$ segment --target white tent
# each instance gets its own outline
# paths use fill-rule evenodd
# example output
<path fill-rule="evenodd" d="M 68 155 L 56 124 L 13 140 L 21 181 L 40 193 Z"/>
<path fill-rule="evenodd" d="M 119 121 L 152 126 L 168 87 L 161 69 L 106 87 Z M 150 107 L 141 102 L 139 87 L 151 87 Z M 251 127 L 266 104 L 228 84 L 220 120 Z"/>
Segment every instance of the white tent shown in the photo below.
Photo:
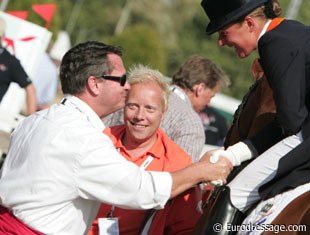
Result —
<path fill-rule="evenodd" d="M 221 93 L 217 93 L 211 100 L 211 107 L 221 110 L 229 114 L 233 115 L 237 108 L 241 102 L 241 101 L 235 98 L 225 95 Z"/>
<path fill-rule="evenodd" d="M 18 58 L 30 78 L 34 75 L 40 60 L 44 53 L 52 35 L 51 32 L 44 28 L 35 24 L 0 11 L 0 17 L 6 22 L 6 28 L 5 37 L 11 40 L 14 43 L 10 45 L 3 44 L 7 49 Z M 0 130 L 10 133 L 23 117 L 20 113 L 25 104 L 25 91 L 15 83 L 11 83 L 8 90 L 4 96 L 0 104 Z"/>
<path fill-rule="evenodd" d="M 58 34 L 57 38 L 50 52 L 50 56 L 54 59 L 60 61 L 65 53 L 71 48 L 71 44 L 69 34 L 65 31 L 60 31 Z"/>

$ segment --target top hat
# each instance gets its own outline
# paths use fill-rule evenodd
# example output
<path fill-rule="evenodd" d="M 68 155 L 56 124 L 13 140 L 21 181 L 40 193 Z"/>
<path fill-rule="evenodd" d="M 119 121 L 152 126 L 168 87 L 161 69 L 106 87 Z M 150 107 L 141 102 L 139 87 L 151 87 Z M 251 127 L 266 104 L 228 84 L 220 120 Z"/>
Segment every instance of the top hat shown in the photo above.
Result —
<path fill-rule="evenodd" d="M 252 11 L 258 7 L 269 1 L 270 0 L 202 0 L 201 4 L 205 11 L 210 21 L 206 29 L 207 34 L 210 35 L 228 25 L 238 20 Z"/>

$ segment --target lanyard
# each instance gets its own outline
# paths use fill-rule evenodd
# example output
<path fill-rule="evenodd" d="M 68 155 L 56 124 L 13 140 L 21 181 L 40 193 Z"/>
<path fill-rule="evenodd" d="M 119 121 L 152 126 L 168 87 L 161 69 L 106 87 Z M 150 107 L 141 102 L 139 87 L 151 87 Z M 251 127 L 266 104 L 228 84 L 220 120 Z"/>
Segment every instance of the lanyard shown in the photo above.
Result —
<path fill-rule="evenodd" d="M 148 155 L 148 156 L 144 162 L 140 165 L 140 168 L 144 170 L 148 167 L 153 160 L 154 158 L 150 155 Z"/>
<path fill-rule="evenodd" d="M 150 155 L 148 155 L 148 156 L 145 160 L 140 166 L 140 169 L 145 170 L 150 164 L 153 160 L 154 158 Z M 113 213 L 115 209 L 115 206 L 112 206 L 110 211 L 107 216 L 108 218 L 112 218 L 113 217 Z M 119 152 L 119 149 L 116 150 Z"/>

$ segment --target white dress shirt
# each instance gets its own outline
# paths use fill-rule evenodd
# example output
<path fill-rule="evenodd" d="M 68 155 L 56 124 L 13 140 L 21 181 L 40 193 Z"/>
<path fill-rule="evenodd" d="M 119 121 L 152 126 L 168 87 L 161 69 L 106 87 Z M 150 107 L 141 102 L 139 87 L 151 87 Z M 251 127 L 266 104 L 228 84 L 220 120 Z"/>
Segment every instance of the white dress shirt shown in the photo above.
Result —
<path fill-rule="evenodd" d="M 12 211 L 15 216 L 31 227 L 45 234 L 67 234 L 73 235 L 86 234 L 88 229 L 97 213 L 101 201 L 118 207 L 139 209 L 162 208 L 169 198 L 172 185 L 172 179 L 170 174 L 165 172 L 147 172 L 140 169 L 134 164 L 126 160 L 118 154 L 109 138 L 102 133 L 104 126 L 101 120 L 87 104 L 73 96 L 68 96 L 63 104 L 55 104 L 48 109 L 36 113 L 25 119 L 21 125 L 16 128 L 12 135 L 10 148 L 1 172 L 0 187 L 0 203 Z"/>

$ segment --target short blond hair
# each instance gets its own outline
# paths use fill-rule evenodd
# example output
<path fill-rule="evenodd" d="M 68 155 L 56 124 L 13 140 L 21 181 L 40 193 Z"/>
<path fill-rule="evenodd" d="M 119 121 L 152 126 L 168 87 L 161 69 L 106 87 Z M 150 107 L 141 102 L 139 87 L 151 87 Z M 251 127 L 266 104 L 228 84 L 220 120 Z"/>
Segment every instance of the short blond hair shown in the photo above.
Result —
<path fill-rule="evenodd" d="M 145 83 L 154 82 L 158 84 L 162 91 L 162 98 L 164 109 L 165 110 L 167 110 L 168 106 L 168 98 L 170 93 L 169 82 L 167 78 L 160 72 L 147 66 L 140 64 L 136 64 L 138 65 L 135 65 L 129 69 L 128 78 L 128 82 L 131 86 L 132 85 L 139 83 Z"/>

